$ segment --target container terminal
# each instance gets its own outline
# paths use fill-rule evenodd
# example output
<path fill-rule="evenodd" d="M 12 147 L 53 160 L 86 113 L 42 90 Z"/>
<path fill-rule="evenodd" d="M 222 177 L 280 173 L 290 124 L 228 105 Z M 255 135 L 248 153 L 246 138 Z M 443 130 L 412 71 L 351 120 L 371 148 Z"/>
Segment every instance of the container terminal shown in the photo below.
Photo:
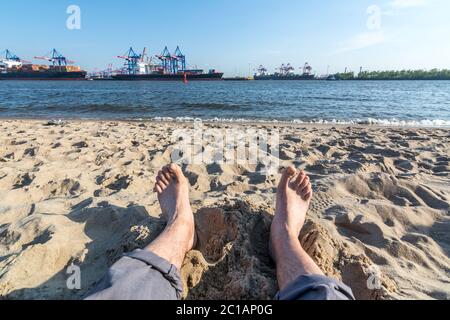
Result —
<path fill-rule="evenodd" d="M 262 65 L 257 69 L 257 73 L 254 76 L 254 80 L 314 80 L 315 76 L 312 72 L 312 67 L 306 62 L 302 69 L 301 67 L 302 73 L 300 74 L 295 73 L 295 68 L 289 63 L 287 64 L 283 64 L 279 67 L 275 73 L 269 74 L 267 69 Z"/>
<path fill-rule="evenodd" d="M 166 46 L 161 53 L 153 56 L 148 54 L 146 47 L 141 53 L 137 53 L 132 47 L 124 54 L 116 57 L 124 61 L 123 67 L 114 71 L 111 63 L 107 70 L 90 74 L 78 67 L 73 65 L 75 62 L 67 59 L 63 54 L 54 49 L 44 56 L 34 56 L 35 59 L 47 61 L 47 64 L 33 64 L 20 58 L 9 50 L 7 50 L 0 54 L 0 80 L 94 80 L 127 81 L 206 81 L 219 80 L 236 81 L 259 80 L 312 80 L 316 79 L 311 67 L 307 62 L 301 69 L 302 73 L 296 73 L 294 68 L 290 63 L 281 65 L 274 73 L 268 73 L 267 69 L 261 65 L 253 77 L 238 77 L 224 78 L 224 73 L 211 69 L 206 72 L 202 69 L 188 67 L 186 57 L 178 46 L 172 54 Z"/>
<path fill-rule="evenodd" d="M 146 47 L 141 54 L 136 53 L 131 47 L 126 54 L 118 57 L 119 58 L 125 60 L 124 68 L 111 76 L 113 80 L 132 81 L 199 81 L 222 80 L 224 74 L 213 69 L 211 69 L 207 72 L 201 69 L 187 67 L 186 57 L 182 52 L 178 46 L 172 55 L 167 46 L 160 54 L 153 57 L 148 56 Z"/>

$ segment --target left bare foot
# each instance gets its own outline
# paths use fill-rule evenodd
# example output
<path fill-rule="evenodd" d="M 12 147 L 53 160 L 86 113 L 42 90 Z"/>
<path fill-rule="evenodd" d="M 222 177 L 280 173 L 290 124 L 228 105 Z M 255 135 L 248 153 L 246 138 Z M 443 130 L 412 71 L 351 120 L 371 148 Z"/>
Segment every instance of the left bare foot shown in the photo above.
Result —
<path fill-rule="evenodd" d="M 298 171 L 293 167 L 289 167 L 284 171 L 278 188 L 277 195 L 276 211 L 271 228 L 270 249 L 272 257 L 276 260 L 278 245 L 282 245 L 288 241 L 297 241 L 306 219 L 306 215 L 309 208 L 313 193 L 309 177 L 302 171 Z"/>
<path fill-rule="evenodd" d="M 167 219 L 169 229 L 173 224 L 188 229 L 190 241 L 187 245 L 187 251 L 191 250 L 195 243 L 195 230 L 194 219 L 189 199 L 189 184 L 181 169 L 178 165 L 172 164 L 164 167 L 157 175 L 154 191 L 158 194 L 158 198 L 163 214 Z"/>

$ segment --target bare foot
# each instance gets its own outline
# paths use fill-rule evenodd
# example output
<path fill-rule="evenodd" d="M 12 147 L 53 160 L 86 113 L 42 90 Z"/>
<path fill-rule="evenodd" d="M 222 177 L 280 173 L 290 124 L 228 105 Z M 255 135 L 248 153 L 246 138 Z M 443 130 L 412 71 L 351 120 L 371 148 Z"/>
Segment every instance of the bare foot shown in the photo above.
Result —
<path fill-rule="evenodd" d="M 272 257 L 276 260 L 276 250 L 277 244 L 282 244 L 287 241 L 291 241 L 298 238 L 306 219 L 306 215 L 311 201 L 313 192 L 309 177 L 302 171 L 298 173 L 295 168 L 289 167 L 284 171 L 278 187 L 276 206 L 276 213 L 272 225 L 271 230 L 270 249 Z"/>
<path fill-rule="evenodd" d="M 167 224 L 169 228 L 175 225 L 188 229 L 189 241 L 187 244 L 187 251 L 191 250 L 195 244 L 195 232 L 194 219 L 189 199 L 189 184 L 181 169 L 178 165 L 172 164 L 164 167 L 158 174 L 154 190 L 158 194 L 158 198 L 163 215 L 167 220 Z"/>

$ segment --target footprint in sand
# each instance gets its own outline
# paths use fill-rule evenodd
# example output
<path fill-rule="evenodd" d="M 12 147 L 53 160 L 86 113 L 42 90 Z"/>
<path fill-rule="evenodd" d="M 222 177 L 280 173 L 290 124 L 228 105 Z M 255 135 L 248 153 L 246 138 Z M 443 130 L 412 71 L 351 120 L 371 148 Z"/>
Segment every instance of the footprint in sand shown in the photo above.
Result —
<path fill-rule="evenodd" d="M 15 159 L 15 153 L 10 153 L 8 154 L 7 154 L 0 159 L 0 162 L 9 162 Z"/>
<path fill-rule="evenodd" d="M 394 161 L 394 165 L 400 170 L 403 171 L 410 171 L 414 169 L 414 166 L 410 161 L 402 159 L 398 159 Z"/>
<path fill-rule="evenodd" d="M 89 147 L 87 143 L 85 141 L 81 141 L 81 142 L 76 143 L 72 145 L 74 147 L 80 149 L 84 148 L 88 148 Z"/>
<path fill-rule="evenodd" d="M 80 183 L 78 181 L 68 178 L 66 178 L 59 182 L 53 181 L 49 181 L 47 185 L 43 187 L 44 194 L 47 194 L 49 198 L 69 196 L 67 197 L 75 197 L 79 195 L 82 191 Z"/>
<path fill-rule="evenodd" d="M 116 179 L 105 187 L 111 190 L 119 192 L 120 191 L 128 188 L 133 179 L 131 176 L 124 176 L 118 175 L 114 178 Z"/>
<path fill-rule="evenodd" d="M 430 188 L 425 186 L 420 185 L 416 187 L 415 191 L 416 195 L 422 199 L 429 207 L 436 209 L 442 209 L 446 210 L 450 208 L 450 204 L 448 203 L 448 199 L 440 195 L 434 191 Z"/>
<path fill-rule="evenodd" d="M 52 149 L 56 149 L 62 146 L 63 145 L 59 142 L 57 142 L 52 145 Z"/>
<path fill-rule="evenodd" d="M 33 181 L 34 181 L 35 177 L 34 175 L 27 173 L 18 176 L 15 181 L 13 187 L 13 189 L 21 189 L 25 187 L 30 186 Z"/>
<path fill-rule="evenodd" d="M 37 153 L 38 148 L 34 147 L 30 148 L 27 148 L 24 152 L 23 157 L 35 157 Z"/>
<path fill-rule="evenodd" d="M 15 140 L 11 142 L 12 147 L 13 146 L 16 146 L 23 145 L 27 143 L 27 141 L 23 140 Z"/>

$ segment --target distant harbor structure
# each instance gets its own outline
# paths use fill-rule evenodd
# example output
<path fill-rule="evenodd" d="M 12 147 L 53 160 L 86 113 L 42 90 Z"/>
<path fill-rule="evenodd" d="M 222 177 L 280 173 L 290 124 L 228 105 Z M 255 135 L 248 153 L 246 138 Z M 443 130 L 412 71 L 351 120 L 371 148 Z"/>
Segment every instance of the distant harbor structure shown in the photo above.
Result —
<path fill-rule="evenodd" d="M 295 69 L 290 63 L 286 64 L 282 64 L 275 73 L 269 74 L 267 69 L 262 65 L 257 69 L 257 73 L 254 76 L 254 80 L 314 80 L 315 76 L 312 72 L 312 68 L 307 61 L 301 69 L 303 73 L 299 74 L 295 73 Z"/>
<path fill-rule="evenodd" d="M 205 70 L 188 66 L 186 57 L 178 45 L 172 54 L 166 46 L 160 54 L 154 55 L 149 55 L 146 47 L 141 53 L 137 53 L 131 46 L 125 54 L 115 57 L 125 61 L 123 66 L 115 70 L 111 62 L 105 71 L 95 71 L 89 74 L 64 55 L 55 49 L 43 56 L 35 56 L 34 59 L 43 60 L 47 62 L 46 64 L 35 64 L 22 59 L 8 49 L 0 53 L 0 80 L 98 80 L 121 81 L 182 81 L 186 83 L 190 81 L 208 81 L 219 80 L 244 82 L 250 80 L 303 80 L 354 81 L 427 80 L 431 81 L 450 80 L 450 69 L 430 69 L 386 70 L 370 71 L 359 67 L 359 73 L 352 71 L 350 67 L 345 67 L 344 71 L 332 74 L 329 73 L 330 65 L 325 75 L 318 75 L 314 73 L 310 64 L 306 62 L 303 66 L 297 69 L 290 63 L 283 64 L 272 73 L 261 64 L 252 77 L 237 76 L 223 78 L 225 74 L 214 69 Z"/>
<path fill-rule="evenodd" d="M 182 52 L 178 46 L 172 55 L 166 45 L 161 54 L 152 57 L 147 54 L 146 47 L 141 54 L 136 53 L 131 47 L 124 55 L 117 57 L 126 61 L 124 67 L 115 74 L 110 77 L 114 80 L 131 81 L 194 81 L 221 80 L 224 74 L 213 69 L 205 73 L 203 69 L 191 68 L 187 67 L 186 57 Z"/>

